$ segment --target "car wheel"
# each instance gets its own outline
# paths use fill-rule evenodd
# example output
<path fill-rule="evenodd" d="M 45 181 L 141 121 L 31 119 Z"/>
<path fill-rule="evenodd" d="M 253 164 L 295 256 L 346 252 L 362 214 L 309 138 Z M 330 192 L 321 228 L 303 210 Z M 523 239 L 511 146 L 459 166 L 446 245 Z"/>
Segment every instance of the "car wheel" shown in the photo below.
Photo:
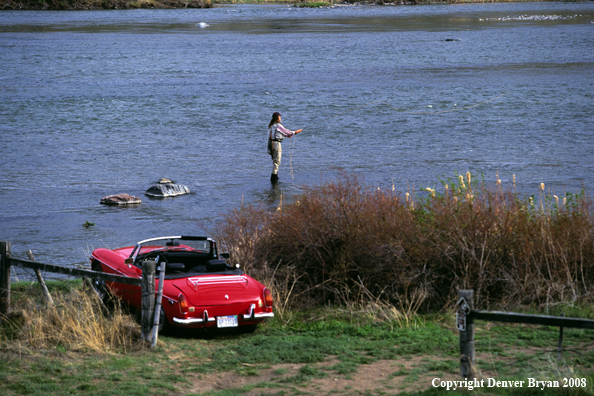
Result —
<path fill-rule="evenodd" d="M 96 279 L 92 279 L 91 284 L 99 297 L 104 303 L 107 303 L 109 299 L 109 291 L 105 283 L 105 281 Z M 102 272 L 100 265 L 97 263 L 93 263 L 92 270 L 98 272 Z"/>
<path fill-rule="evenodd" d="M 258 326 L 258 324 L 252 324 L 248 325 L 244 325 L 239 328 L 242 333 L 253 333 L 257 330 Z"/>
<path fill-rule="evenodd" d="M 158 330 L 159 334 L 164 335 L 170 334 L 172 326 L 169 323 L 165 314 L 163 307 L 161 306 L 160 310 L 159 323 Z"/>

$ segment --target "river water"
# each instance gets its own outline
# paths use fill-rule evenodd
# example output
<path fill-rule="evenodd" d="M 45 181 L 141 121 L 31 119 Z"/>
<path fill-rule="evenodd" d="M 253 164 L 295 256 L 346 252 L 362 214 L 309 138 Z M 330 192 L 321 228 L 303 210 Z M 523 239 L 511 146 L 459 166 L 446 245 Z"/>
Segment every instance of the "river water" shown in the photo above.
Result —
<path fill-rule="evenodd" d="M 276 204 L 281 194 L 288 201 L 305 186 L 332 180 L 342 171 L 360 175 L 369 186 L 395 189 L 403 193 L 412 188 L 439 187 L 439 179 L 470 171 L 492 182 L 498 175 L 508 187 L 516 174 L 518 191 L 537 195 L 540 182 L 553 193 L 591 191 L 594 184 L 594 2 L 554 2 L 413 6 L 355 6 L 304 10 L 284 5 L 232 5 L 203 10 L 123 10 L 71 12 L 0 11 L 0 172 L 0 240 L 10 240 L 17 258 L 31 248 L 40 261 L 59 264 L 84 263 L 93 248 L 126 246 L 144 238 L 174 234 L 202 234 L 215 227 L 222 215 L 244 203 Z M 269 182 L 271 162 L 266 152 L 267 125 L 273 111 L 283 112 L 283 124 L 290 129 L 307 128 L 295 139 L 285 141 L 279 183 L 274 189 Z M 190 187 L 191 195 L 158 200 L 143 194 L 161 176 Z M 142 197 L 142 205 L 125 208 L 100 206 L 102 196 L 123 192 Z M 96 226 L 82 227 L 87 220 Z"/>

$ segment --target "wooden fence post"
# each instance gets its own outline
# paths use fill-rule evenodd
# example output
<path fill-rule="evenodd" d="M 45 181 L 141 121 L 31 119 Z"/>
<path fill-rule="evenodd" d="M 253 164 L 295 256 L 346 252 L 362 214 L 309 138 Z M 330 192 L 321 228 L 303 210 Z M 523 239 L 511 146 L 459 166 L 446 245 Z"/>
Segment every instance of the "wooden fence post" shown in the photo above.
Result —
<path fill-rule="evenodd" d="M 472 379 L 476 378 L 476 371 L 474 365 L 475 358 L 474 341 L 474 327 L 473 318 L 470 314 L 474 309 L 473 290 L 459 290 L 459 296 L 457 318 L 457 326 L 460 332 L 460 352 L 461 374 L 462 378 L 468 379 Z"/>
<path fill-rule="evenodd" d="M 10 308 L 11 278 L 11 267 L 9 260 L 11 257 L 11 242 L 5 241 L 0 241 L 0 322 L 8 313 Z"/>
<path fill-rule="evenodd" d="M 54 303 L 50 293 L 49 292 L 44 280 L 39 270 L 40 269 L 35 269 L 34 271 L 37 277 L 39 283 L 41 287 L 46 301 L 48 306 L 54 306 Z M 28 250 L 27 253 L 28 258 L 32 261 L 36 261 L 36 260 L 31 250 Z"/>
<path fill-rule="evenodd" d="M 154 312 L 155 294 L 155 276 L 156 264 L 154 260 L 144 260 L 142 264 L 142 277 L 141 292 L 142 296 L 141 317 L 141 336 L 146 342 L 151 342 L 151 326 Z"/>

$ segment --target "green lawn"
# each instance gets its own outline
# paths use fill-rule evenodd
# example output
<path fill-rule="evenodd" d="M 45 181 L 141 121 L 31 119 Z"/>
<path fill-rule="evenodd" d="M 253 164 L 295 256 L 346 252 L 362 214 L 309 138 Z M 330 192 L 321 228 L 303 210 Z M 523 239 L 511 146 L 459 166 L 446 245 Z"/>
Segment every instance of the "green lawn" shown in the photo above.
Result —
<path fill-rule="evenodd" d="M 262 325 L 254 334 L 186 332 L 160 337 L 156 350 L 142 347 L 102 353 L 64 345 L 36 349 L 19 337 L 19 326 L 0 326 L 0 395 L 11 395 L 199 395 L 380 395 L 405 393 L 452 394 L 444 388 L 448 381 L 460 380 L 459 343 L 453 315 L 448 313 L 421 315 L 407 324 L 383 322 L 342 307 L 333 307 L 292 314 L 288 325 L 276 318 Z M 461 393 L 525 395 L 594 394 L 594 330 L 564 329 L 564 352 L 559 362 L 557 352 L 559 328 L 477 322 L 475 339 L 477 367 L 484 381 L 525 381 L 524 387 L 517 389 L 498 387 L 466 389 Z M 13 306 L 18 307 L 27 296 L 40 299 L 38 288 L 22 284 L 13 287 Z M 80 287 L 78 282 L 49 282 L 52 294 Z M 527 388 L 529 378 L 540 381 L 559 381 L 561 388 Z M 562 388 L 564 379 L 574 387 Z M 45 309 L 38 299 L 40 312 Z"/>

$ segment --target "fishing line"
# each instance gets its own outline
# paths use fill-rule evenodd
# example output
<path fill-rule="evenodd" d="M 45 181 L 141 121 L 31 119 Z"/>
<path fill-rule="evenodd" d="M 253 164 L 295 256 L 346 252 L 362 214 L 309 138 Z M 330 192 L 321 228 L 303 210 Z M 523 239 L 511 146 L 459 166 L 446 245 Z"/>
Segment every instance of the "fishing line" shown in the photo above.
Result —
<path fill-rule="evenodd" d="M 317 122 L 313 124 L 308 125 L 302 129 L 302 131 L 344 114 L 348 113 L 361 108 L 369 106 L 376 103 L 380 103 L 391 108 L 396 111 L 408 114 L 439 114 L 470 109 L 490 102 L 503 96 L 509 92 L 506 92 L 502 94 L 485 101 L 481 102 L 468 106 L 453 109 L 438 111 L 425 111 L 421 112 L 415 111 L 409 111 L 397 108 L 382 100 L 373 101 L 353 108 Z M 291 175 L 292 179 L 294 179 L 292 163 L 292 157 L 296 139 L 291 140 L 290 155 L 290 163 Z"/>
<path fill-rule="evenodd" d="M 376 103 L 383 103 L 383 100 L 376 100 L 378 101 L 373 101 L 356 107 L 340 113 L 322 120 L 313 124 L 312 124 L 300 129 L 304 130 L 312 127 L 339 116 L 353 111 Z M 292 163 L 292 157 L 296 139 L 291 140 L 290 155 L 290 162 L 291 176 L 293 180 L 294 178 Z"/>
<path fill-rule="evenodd" d="M 383 100 L 379 100 L 371 102 L 370 102 L 340 113 L 320 121 L 313 124 L 311 124 L 301 129 L 303 130 L 319 124 L 331 119 L 339 116 L 353 111 L 370 105 L 373 104 L 382 102 L 383 104 Z"/>

